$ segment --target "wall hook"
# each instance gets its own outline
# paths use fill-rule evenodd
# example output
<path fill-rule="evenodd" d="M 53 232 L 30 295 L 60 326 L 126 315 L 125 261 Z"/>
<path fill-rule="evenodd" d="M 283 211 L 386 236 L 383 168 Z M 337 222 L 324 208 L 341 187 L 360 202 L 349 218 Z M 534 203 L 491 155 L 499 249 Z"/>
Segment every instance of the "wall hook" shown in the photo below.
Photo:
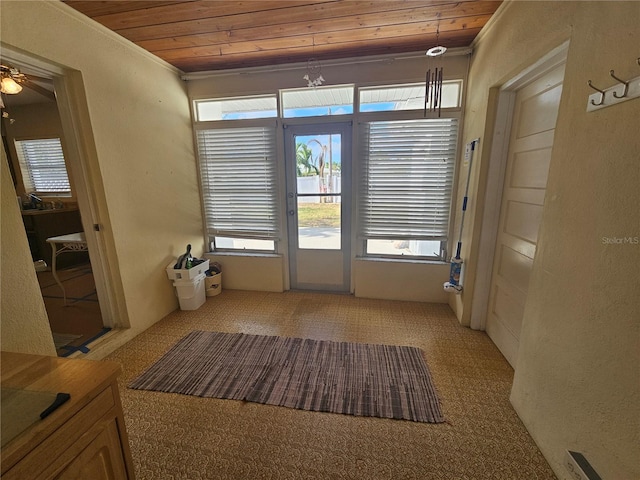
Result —
<path fill-rule="evenodd" d="M 601 98 L 599 103 L 595 103 L 593 99 L 591 99 L 591 104 L 595 106 L 599 106 L 603 104 L 604 103 L 605 95 L 605 91 L 599 89 L 592 84 L 591 80 L 588 80 L 588 85 L 595 90 L 601 93 Z"/>
<path fill-rule="evenodd" d="M 629 85 L 630 82 L 626 82 L 615 76 L 614 71 L 615 70 L 610 70 L 610 76 L 624 85 L 624 89 L 622 95 L 618 96 L 616 92 L 614 90 L 613 95 L 614 97 L 619 99 L 627 96 Z"/>

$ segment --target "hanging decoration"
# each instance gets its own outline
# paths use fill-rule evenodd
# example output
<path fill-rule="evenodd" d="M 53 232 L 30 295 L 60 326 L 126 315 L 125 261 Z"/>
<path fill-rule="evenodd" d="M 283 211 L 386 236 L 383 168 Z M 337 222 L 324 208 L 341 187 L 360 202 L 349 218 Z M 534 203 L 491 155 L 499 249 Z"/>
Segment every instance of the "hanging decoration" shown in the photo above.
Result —
<path fill-rule="evenodd" d="M 307 86 L 315 88 L 322 85 L 325 80 L 322 75 L 320 62 L 317 58 L 313 57 L 308 59 L 307 64 L 307 72 L 302 78 L 307 81 Z M 313 54 L 315 54 L 315 39 L 313 39 Z"/>
<path fill-rule="evenodd" d="M 321 70 L 321 66 L 320 61 L 315 58 L 310 58 L 307 62 L 307 73 L 302 78 L 308 82 L 308 87 L 312 87 L 314 88 L 322 85 L 325 80 L 322 75 Z"/>
<path fill-rule="evenodd" d="M 425 92 L 424 115 L 426 117 L 428 111 L 433 112 L 437 112 L 439 117 L 441 116 L 442 98 L 443 70 L 442 64 L 437 60 L 441 60 L 442 55 L 446 52 L 447 48 L 443 46 L 439 45 L 439 26 L 438 24 L 436 35 L 436 46 L 427 50 L 426 55 L 428 58 L 428 68 L 426 72 Z M 433 67 L 429 66 L 433 62 Z"/>

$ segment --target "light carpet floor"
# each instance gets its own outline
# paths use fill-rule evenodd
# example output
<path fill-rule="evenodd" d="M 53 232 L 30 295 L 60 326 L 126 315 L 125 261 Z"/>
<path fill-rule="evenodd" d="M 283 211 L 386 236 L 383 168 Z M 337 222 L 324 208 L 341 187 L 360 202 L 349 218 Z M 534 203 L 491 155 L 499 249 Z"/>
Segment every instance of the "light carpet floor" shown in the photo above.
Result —
<path fill-rule="evenodd" d="M 514 372 L 486 335 L 460 326 L 448 305 L 362 299 L 346 295 L 289 292 L 281 293 L 226 291 L 210 299 L 197 311 L 175 311 L 106 358 L 120 363 L 124 370 L 118 381 L 138 480 L 181 479 L 343 479 L 550 480 L 556 478 L 508 401 Z M 276 335 L 327 340 L 416 346 L 424 351 L 447 423 L 435 424 L 307 411 L 247 402 L 127 389 L 126 385 L 139 375 L 182 337 L 194 330 L 204 330 L 262 335 Z"/>

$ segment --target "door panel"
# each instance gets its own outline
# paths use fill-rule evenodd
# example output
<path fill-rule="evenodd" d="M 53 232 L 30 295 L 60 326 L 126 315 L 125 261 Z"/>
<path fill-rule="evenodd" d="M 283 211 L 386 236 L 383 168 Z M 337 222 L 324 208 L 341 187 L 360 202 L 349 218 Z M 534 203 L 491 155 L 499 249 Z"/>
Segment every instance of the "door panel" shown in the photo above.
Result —
<path fill-rule="evenodd" d="M 350 182 L 351 125 L 344 123 L 321 124 L 288 126 L 285 130 L 285 138 L 287 181 L 287 220 L 289 251 L 290 283 L 292 289 L 320 290 L 345 292 L 350 290 L 350 219 L 351 203 L 349 186 Z"/>
<path fill-rule="evenodd" d="M 486 331 L 513 367 L 515 366 L 530 277 L 536 250 L 539 226 L 541 221 L 555 126 L 562 89 L 564 64 L 551 70 L 520 89 L 516 93 L 498 231 L 496 243 L 486 326 Z"/>
<path fill-rule="evenodd" d="M 562 90 L 562 84 L 560 83 L 548 88 L 548 82 L 562 82 L 562 75 L 553 75 L 548 80 L 544 78 L 527 87 L 522 90 L 523 100 L 521 103 L 521 118 L 518 128 L 518 138 L 526 137 L 538 133 L 554 130 L 556 122 L 559 102 Z"/>
<path fill-rule="evenodd" d="M 301 285 L 342 285 L 344 276 L 343 265 L 343 256 L 341 251 L 331 251 L 319 252 L 312 250 L 307 250 L 299 249 L 297 253 L 297 284 L 299 289 Z M 331 269 L 326 267 L 331 265 Z"/>
<path fill-rule="evenodd" d="M 528 203 L 515 202 L 511 202 L 506 212 L 505 229 L 506 233 L 531 243 L 535 243 L 537 239 L 538 229 L 541 220 L 542 210 L 542 206 Z"/>
<path fill-rule="evenodd" d="M 549 166 L 551 155 L 551 148 L 547 147 L 518 153 L 514 154 L 512 175 L 509 183 L 511 187 L 520 188 L 531 188 L 546 189 L 546 178 Z"/>

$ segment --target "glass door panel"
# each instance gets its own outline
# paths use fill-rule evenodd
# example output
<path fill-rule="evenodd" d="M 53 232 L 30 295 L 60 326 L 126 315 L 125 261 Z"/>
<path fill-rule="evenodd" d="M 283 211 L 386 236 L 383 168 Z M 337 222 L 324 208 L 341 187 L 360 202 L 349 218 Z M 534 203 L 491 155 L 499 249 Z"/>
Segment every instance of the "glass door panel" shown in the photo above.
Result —
<path fill-rule="evenodd" d="M 292 288 L 306 288 L 342 291 L 348 288 L 348 252 L 349 233 L 350 201 L 345 204 L 343 189 L 346 160 L 350 153 L 350 124 L 327 124 L 323 125 L 290 126 L 286 129 L 287 169 L 288 187 L 287 198 L 290 264 L 290 276 Z"/>

